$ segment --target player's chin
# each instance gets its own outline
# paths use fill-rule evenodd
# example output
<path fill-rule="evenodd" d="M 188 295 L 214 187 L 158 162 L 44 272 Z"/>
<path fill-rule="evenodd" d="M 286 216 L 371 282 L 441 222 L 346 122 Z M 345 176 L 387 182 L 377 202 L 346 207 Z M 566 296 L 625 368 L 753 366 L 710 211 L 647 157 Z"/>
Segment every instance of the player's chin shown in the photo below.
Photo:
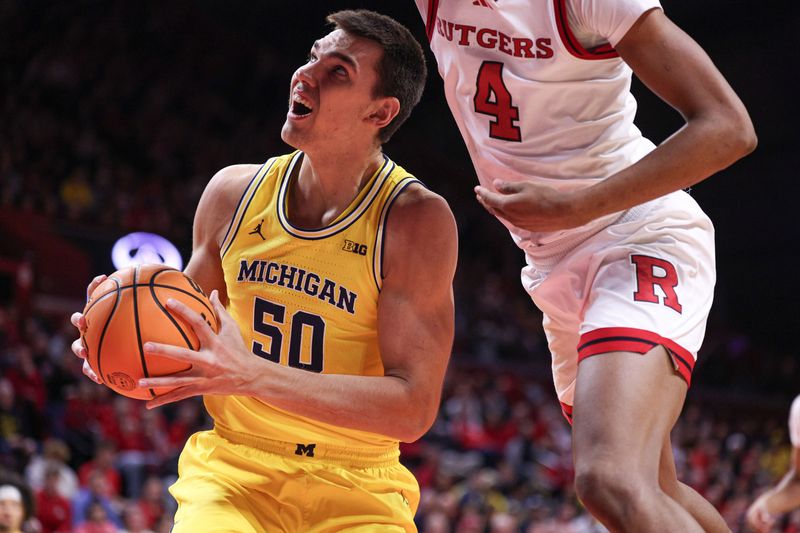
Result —
<path fill-rule="evenodd" d="M 297 123 L 292 121 L 287 118 L 287 119 L 281 131 L 281 137 L 284 142 L 296 149 L 302 149 L 303 140 L 308 136 L 305 132 L 306 128 Z"/>

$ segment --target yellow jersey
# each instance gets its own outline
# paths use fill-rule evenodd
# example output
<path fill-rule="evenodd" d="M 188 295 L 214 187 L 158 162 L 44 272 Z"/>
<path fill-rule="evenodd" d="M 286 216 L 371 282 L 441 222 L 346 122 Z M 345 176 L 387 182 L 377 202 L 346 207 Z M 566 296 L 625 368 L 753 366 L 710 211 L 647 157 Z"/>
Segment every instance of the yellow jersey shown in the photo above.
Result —
<path fill-rule="evenodd" d="M 289 187 L 304 153 L 298 151 L 268 160 L 255 175 L 241 198 L 222 244 L 220 252 L 229 301 L 228 310 L 239 325 L 246 345 L 257 355 L 275 363 L 318 373 L 379 376 L 384 374 L 378 340 L 377 321 L 378 298 L 382 282 L 381 268 L 386 219 L 394 199 L 410 184 L 419 181 L 385 156 L 383 165 L 372 177 L 347 209 L 328 226 L 318 229 L 306 229 L 293 226 L 287 215 Z M 282 410 L 256 398 L 239 396 L 205 396 L 205 405 L 218 427 L 271 440 L 300 443 L 323 443 L 338 447 L 364 448 L 397 446 L 397 440 L 379 434 L 335 426 Z"/>

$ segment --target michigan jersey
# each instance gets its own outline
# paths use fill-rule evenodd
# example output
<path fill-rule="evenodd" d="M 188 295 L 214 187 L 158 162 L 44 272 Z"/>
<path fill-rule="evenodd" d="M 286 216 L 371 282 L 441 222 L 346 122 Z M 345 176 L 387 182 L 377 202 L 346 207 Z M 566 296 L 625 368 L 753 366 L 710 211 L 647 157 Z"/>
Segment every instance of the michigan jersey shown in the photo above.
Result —
<path fill-rule="evenodd" d="M 492 189 L 492 180 L 533 181 L 562 190 L 586 187 L 632 164 L 655 148 L 633 124 L 637 104 L 629 91 L 632 71 L 612 48 L 643 13 L 660 5 L 657 0 L 415 0 L 426 23 L 430 44 L 442 76 L 446 98 L 468 149 L 481 184 Z M 520 247 L 557 240 L 558 234 L 533 234 L 507 224 Z M 582 45 L 593 35 L 605 42 L 587 49 Z M 592 222 L 593 228 L 608 224 L 618 213 Z"/>
<path fill-rule="evenodd" d="M 378 341 L 377 322 L 378 298 L 382 283 L 381 264 L 386 219 L 393 200 L 410 184 L 418 181 L 386 157 L 382 166 L 371 178 L 348 208 L 325 228 L 311 229 L 294 226 L 287 215 L 290 185 L 304 153 L 299 152 L 271 159 L 257 172 L 242 196 L 220 250 L 229 301 L 228 310 L 239 325 L 247 347 L 256 355 L 272 362 L 316 373 L 380 376 L 384 373 Z M 255 398 L 238 396 L 206 396 L 205 404 L 217 427 L 279 441 L 303 443 L 326 443 L 331 446 L 361 448 L 397 446 L 397 441 L 382 435 L 334 426 L 284 411 Z"/>

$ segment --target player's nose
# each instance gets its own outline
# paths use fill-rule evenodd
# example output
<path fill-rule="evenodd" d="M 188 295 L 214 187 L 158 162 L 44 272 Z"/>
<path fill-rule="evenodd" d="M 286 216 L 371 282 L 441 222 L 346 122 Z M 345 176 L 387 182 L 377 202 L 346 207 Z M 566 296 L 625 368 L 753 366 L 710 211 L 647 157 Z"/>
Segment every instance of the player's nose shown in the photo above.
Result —
<path fill-rule="evenodd" d="M 306 63 L 297 69 L 295 73 L 295 77 L 296 81 L 301 82 L 308 85 L 316 85 L 317 70 L 316 63 Z"/>

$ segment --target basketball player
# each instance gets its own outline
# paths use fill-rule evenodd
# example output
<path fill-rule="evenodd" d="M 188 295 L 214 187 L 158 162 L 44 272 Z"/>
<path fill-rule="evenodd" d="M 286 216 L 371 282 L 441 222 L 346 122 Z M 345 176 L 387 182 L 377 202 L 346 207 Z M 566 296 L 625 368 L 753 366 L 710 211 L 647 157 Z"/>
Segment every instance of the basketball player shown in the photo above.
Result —
<path fill-rule="evenodd" d="M 755 531 L 759 533 L 765 533 L 771 530 L 777 519 L 781 515 L 800 507 L 800 396 L 796 396 L 791 406 L 788 425 L 792 447 L 790 468 L 778 483 L 755 500 L 747 510 L 746 517 L 748 525 Z"/>
<path fill-rule="evenodd" d="M 746 109 L 701 48 L 664 15 L 657 0 L 416 0 L 445 86 L 446 97 L 474 163 L 481 184 L 475 188 L 478 201 L 504 224 L 527 258 L 521 282 L 543 313 L 557 395 L 573 425 L 577 493 L 590 512 L 612 531 L 728 531 L 724 521 L 708 502 L 677 480 L 668 436 L 681 410 L 704 333 L 715 281 L 713 225 L 684 189 L 726 167 L 755 148 L 756 138 Z M 684 116 L 685 125 L 657 148 L 633 125 L 636 104 L 629 91 L 632 71 L 649 87 Z"/>
<path fill-rule="evenodd" d="M 407 117 L 421 96 L 426 72 L 423 51 L 408 31 L 390 18 L 367 11 L 342 11 L 327 17 L 336 29 L 312 45 L 308 61 L 291 77 L 289 109 L 281 137 L 299 151 L 270 159 L 263 165 L 237 165 L 225 168 L 210 181 L 199 203 L 194 224 L 194 250 L 185 272 L 209 292 L 222 326 L 216 335 L 199 315 L 174 302 L 169 307 L 191 323 L 201 342 L 199 353 L 165 345 L 147 345 L 146 351 L 193 364 L 193 369 L 177 376 L 141 380 L 140 387 L 179 387 L 149 402 L 150 408 L 202 394 L 215 429 L 191 436 L 179 460 L 179 479 L 170 489 L 178 503 L 174 531 L 415 531 L 413 518 L 419 499 L 417 480 L 398 462 L 398 441 L 416 441 L 434 421 L 453 337 L 454 319 L 452 287 L 457 251 L 456 227 L 447 203 L 383 154 L 381 147 Z"/>

